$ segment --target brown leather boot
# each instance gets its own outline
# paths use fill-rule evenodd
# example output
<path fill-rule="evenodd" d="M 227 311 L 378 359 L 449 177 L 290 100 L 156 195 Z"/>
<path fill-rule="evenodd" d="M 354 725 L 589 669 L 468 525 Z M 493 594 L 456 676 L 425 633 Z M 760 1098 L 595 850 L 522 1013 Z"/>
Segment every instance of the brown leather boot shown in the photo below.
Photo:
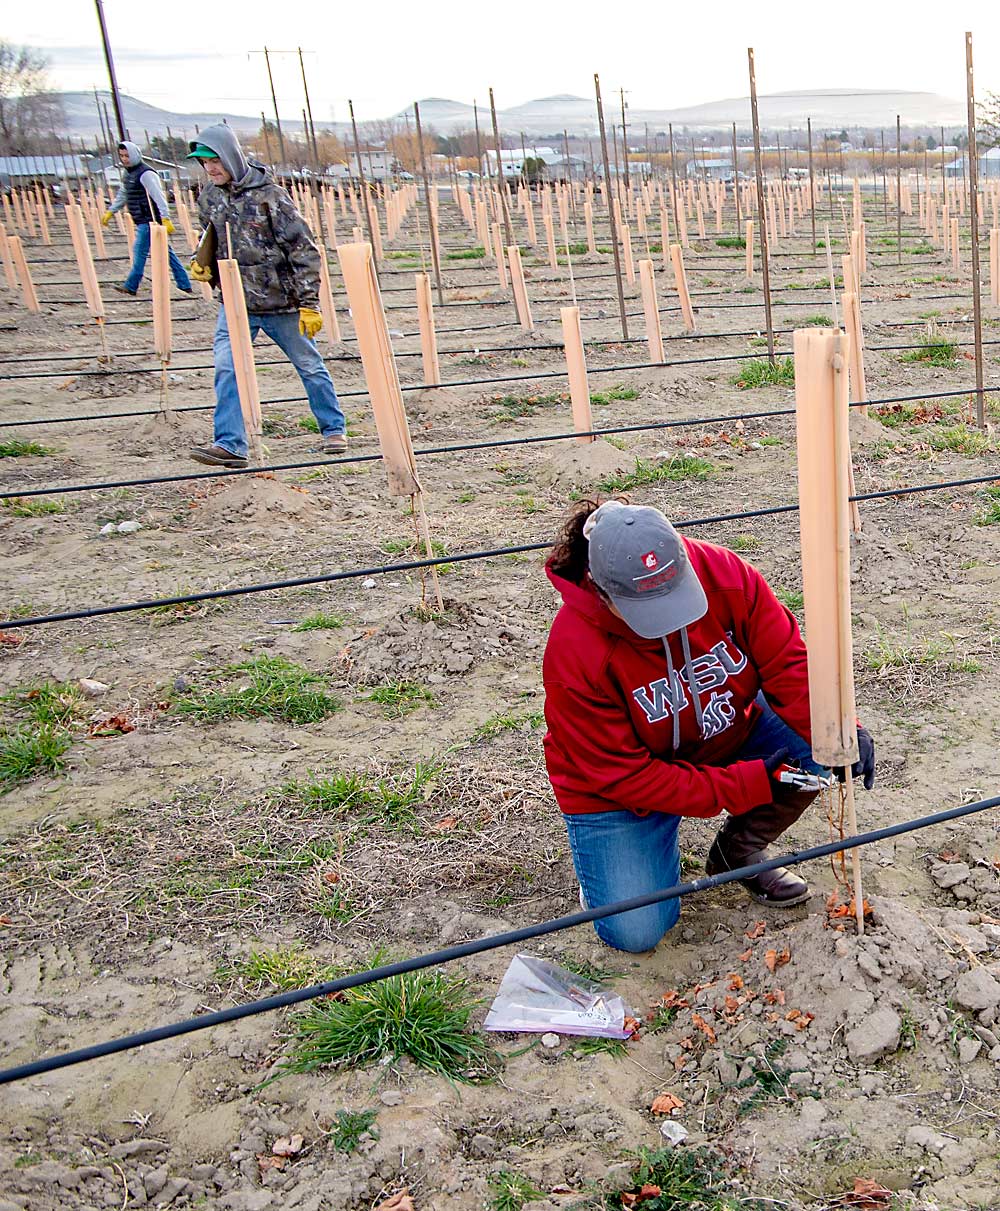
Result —
<path fill-rule="evenodd" d="M 754 864 L 767 858 L 767 846 L 785 832 L 803 813 L 816 797 L 816 792 L 795 792 L 777 789 L 774 803 L 753 809 L 743 815 L 727 817 L 711 846 L 706 862 L 706 874 L 712 875 Z M 757 903 L 779 907 L 790 907 L 804 902 L 810 896 L 810 889 L 806 881 L 788 868 L 779 868 L 739 881 Z"/>

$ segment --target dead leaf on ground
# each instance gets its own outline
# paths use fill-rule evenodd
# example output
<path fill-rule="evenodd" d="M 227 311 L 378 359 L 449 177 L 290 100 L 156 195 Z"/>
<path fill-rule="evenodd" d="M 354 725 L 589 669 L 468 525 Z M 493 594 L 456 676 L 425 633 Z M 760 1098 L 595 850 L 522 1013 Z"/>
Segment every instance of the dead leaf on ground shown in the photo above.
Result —
<path fill-rule="evenodd" d="M 439 832 L 448 831 L 454 829 L 458 822 L 458 817 L 450 815 L 443 817 L 432 826 L 434 832 Z"/>
<path fill-rule="evenodd" d="M 688 1008 L 690 1003 L 682 997 L 677 989 L 670 989 L 661 996 L 661 1004 L 668 1008 Z"/>
<path fill-rule="evenodd" d="M 297 1155 L 301 1151 L 304 1144 L 304 1137 L 300 1134 L 296 1134 L 289 1137 L 281 1137 L 275 1140 L 272 1146 L 272 1154 L 277 1157 L 285 1157 Z"/>
<path fill-rule="evenodd" d="M 767 992 L 764 996 L 764 1000 L 766 1004 L 783 1006 L 785 1003 L 785 992 L 780 989 Z"/>
<path fill-rule="evenodd" d="M 745 931 L 745 935 L 748 939 L 755 940 L 763 936 L 766 930 L 766 922 L 762 920 L 758 920 L 749 930 Z"/>
<path fill-rule="evenodd" d="M 712 1026 L 707 1023 L 703 1017 L 696 1013 L 692 1013 L 692 1024 L 707 1037 L 710 1043 L 714 1044 L 717 1038 L 716 1033 Z"/>
<path fill-rule="evenodd" d="M 683 1107 L 685 1103 L 683 1100 L 670 1093 L 664 1093 L 656 1097 L 653 1101 L 650 1108 L 652 1113 L 668 1115 Z"/>
<path fill-rule="evenodd" d="M 873 1179 L 865 1178 L 855 1178 L 853 1191 L 843 1194 L 834 1200 L 834 1205 L 846 1208 L 853 1208 L 857 1211 L 874 1211 L 878 1208 L 885 1208 L 889 1206 L 894 1198 L 894 1192 Z"/>
<path fill-rule="evenodd" d="M 272 1156 L 264 1154 L 257 1154 L 257 1161 L 262 1175 L 270 1169 L 283 1170 L 287 1162 L 287 1158 L 283 1156 Z"/>
<path fill-rule="evenodd" d="M 752 956 L 752 948 L 749 948 L 738 956 L 739 960 L 743 962 L 748 962 Z"/>
<path fill-rule="evenodd" d="M 743 989 L 744 985 L 743 978 L 737 973 L 729 973 L 729 984 L 728 986 L 731 991 L 739 991 Z"/>
<path fill-rule="evenodd" d="M 942 850 L 937 855 L 940 861 L 947 863 L 953 863 L 959 859 L 959 855 L 957 852 L 950 850 Z"/>
<path fill-rule="evenodd" d="M 88 730 L 88 735 L 92 737 L 109 737 L 127 734 L 135 730 L 135 723 L 124 714 L 116 714 L 91 724 Z"/>
<path fill-rule="evenodd" d="M 0 645 L 4 645 L 14 647 L 20 646 L 25 640 L 25 636 L 4 631 L 0 631 Z"/>
<path fill-rule="evenodd" d="M 622 1192 L 622 1207 L 628 1208 L 635 1207 L 645 1201 L 660 1197 L 662 1193 L 662 1188 L 656 1185 L 647 1183 L 642 1186 L 638 1192 Z"/>
<path fill-rule="evenodd" d="M 416 1211 L 416 1208 L 407 1188 L 403 1188 L 375 1207 L 373 1211 Z"/>
<path fill-rule="evenodd" d="M 787 946 L 780 951 L 772 949 L 768 950 L 765 954 L 765 963 L 768 969 L 773 973 L 780 967 L 786 964 L 790 961 L 790 951 Z"/>
<path fill-rule="evenodd" d="M 785 1020 L 793 1023 L 799 1031 L 805 1030 L 814 1019 L 815 1015 L 810 1012 L 805 1012 L 797 1009 L 793 1009 L 788 1011 L 785 1016 Z"/>

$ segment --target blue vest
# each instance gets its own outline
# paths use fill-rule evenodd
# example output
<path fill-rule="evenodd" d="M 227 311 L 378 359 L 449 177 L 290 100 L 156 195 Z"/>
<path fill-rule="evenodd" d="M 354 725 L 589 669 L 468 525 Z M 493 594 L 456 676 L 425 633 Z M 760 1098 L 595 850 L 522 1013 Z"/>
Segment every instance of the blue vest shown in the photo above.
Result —
<path fill-rule="evenodd" d="M 135 224 L 148 224 L 154 221 L 159 221 L 159 216 L 154 214 L 149 198 L 142 184 L 142 177 L 144 173 L 154 171 L 142 161 L 138 165 L 124 169 L 124 183 L 126 191 L 127 208 Z"/>

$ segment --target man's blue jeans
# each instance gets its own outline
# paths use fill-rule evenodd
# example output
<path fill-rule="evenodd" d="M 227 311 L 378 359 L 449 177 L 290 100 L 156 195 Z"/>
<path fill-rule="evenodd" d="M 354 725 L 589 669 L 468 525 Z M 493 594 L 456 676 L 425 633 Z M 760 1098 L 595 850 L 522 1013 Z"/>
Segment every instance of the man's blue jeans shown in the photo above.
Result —
<path fill-rule="evenodd" d="M 150 230 L 148 222 L 136 225 L 135 237 L 133 245 L 133 257 L 131 269 L 123 285 L 132 292 L 136 292 L 142 280 L 150 249 Z M 179 289 L 186 291 L 192 291 L 190 279 L 183 265 L 172 249 L 168 249 L 169 264 L 175 282 Z"/>
<path fill-rule="evenodd" d="M 682 816 L 656 811 L 642 818 L 625 809 L 598 813 L 564 815 L 577 876 L 587 906 L 592 908 L 671 887 L 680 881 L 680 854 L 677 833 Z M 613 948 L 638 953 L 652 949 L 677 922 L 681 911 L 679 898 L 593 922 L 599 938 Z M 757 698 L 764 711 L 734 761 L 766 758 L 783 748 L 789 749 L 788 759 L 798 762 L 805 771 L 827 773 L 812 760 L 810 746 L 774 713 L 761 696 Z"/>
<path fill-rule="evenodd" d="M 298 312 L 274 314 L 248 314 L 251 340 L 262 330 L 285 353 L 297 371 L 306 390 L 310 408 L 324 437 L 346 433 L 346 423 L 332 380 L 314 341 L 300 333 Z M 215 388 L 217 400 L 214 416 L 214 444 L 239 457 L 246 457 L 248 450 L 247 438 L 240 404 L 230 341 L 224 308 L 220 308 L 213 343 L 215 371 Z"/>

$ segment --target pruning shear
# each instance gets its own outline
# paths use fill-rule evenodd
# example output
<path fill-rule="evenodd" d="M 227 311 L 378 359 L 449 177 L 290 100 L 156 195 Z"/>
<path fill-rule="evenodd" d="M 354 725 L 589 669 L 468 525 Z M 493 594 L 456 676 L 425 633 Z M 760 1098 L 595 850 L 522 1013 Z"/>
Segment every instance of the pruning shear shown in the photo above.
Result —
<path fill-rule="evenodd" d="M 777 781 L 805 792 L 817 792 L 834 786 L 837 782 L 836 775 L 831 772 L 825 775 L 810 773 L 790 764 L 780 765 L 777 775 Z"/>

